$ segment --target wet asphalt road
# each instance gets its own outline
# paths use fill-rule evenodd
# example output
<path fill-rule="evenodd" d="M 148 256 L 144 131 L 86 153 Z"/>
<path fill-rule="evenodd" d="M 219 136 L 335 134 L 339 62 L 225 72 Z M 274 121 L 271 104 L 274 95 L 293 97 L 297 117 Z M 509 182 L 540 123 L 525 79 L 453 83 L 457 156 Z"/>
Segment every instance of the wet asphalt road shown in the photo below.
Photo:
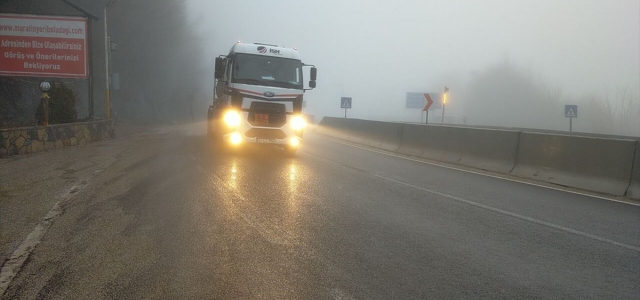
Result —
<path fill-rule="evenodd" d="M 640 299 L 640 207 L 435 166 L 354 147 L 308 132 L 302 150 L 292 158 L 276 148 L 253 148 L 238 152 L 222 151 L 204 136 L 204 124 L 168 127 L 86 147 L 27 157 L 2 163 L 3 176 L 37 163 L 43 172 L 56 170 L 63 175 L 40 178 L 29 192 L 5 179 L 2 194 L 3 261 L 11 254 L 58 198 L 64 213 L 55 220 L 3 295 L 4 299 L 398 299 Z M 35 210 L 37 205 L 47 208 L 28 215 L 21 210 Z M 76 190 L 60 198 L 70 187 Z"/>

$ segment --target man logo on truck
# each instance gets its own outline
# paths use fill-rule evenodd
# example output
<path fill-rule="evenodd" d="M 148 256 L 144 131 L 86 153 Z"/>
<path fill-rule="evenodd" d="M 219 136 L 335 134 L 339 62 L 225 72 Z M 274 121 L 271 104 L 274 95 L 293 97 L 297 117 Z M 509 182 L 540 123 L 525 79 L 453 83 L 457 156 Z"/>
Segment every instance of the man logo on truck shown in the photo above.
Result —
<path fill-rule="evenodd" d="M 258 53 L 264 53 L 262 54 L 266 53 L 267 49 L 267 48 L 263 46 L 260 46 L 256 49 L 260 52 Z"/>

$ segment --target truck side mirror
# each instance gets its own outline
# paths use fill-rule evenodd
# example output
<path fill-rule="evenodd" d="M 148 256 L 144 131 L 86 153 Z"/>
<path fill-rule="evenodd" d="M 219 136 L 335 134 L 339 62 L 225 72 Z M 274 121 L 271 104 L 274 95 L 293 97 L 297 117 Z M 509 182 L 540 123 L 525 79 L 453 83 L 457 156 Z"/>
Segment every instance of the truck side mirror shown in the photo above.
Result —
<path fill-rule="evenodd" d="M 310 71 L 310 80 L 312 81 L 316 81 L 317 77 L 317 68 L 313 67 L 312 67 Z"/>
<path fill-rule="evenodd" d="M 309 82 L 309 87 L 313 89 L 314 88 L 316 88 L 316 81 L 312 81 L 314 80 L 310 81 Z"/>
<path fill-rule="evenodd" d="M 215 79 L 221 80 L 224 76 L 224 69 L 223 58 L 219 57 L 216 57 L 215 62 Z"/>

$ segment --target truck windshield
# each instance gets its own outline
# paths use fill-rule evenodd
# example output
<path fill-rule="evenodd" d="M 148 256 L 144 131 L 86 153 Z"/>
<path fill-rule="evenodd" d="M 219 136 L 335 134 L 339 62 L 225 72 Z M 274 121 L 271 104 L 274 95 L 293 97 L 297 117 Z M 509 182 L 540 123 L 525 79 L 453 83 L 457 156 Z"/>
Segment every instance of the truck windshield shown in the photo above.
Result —
<path fill-rule="evenodd" d="M 268 56 L 244 54 L 236 54 L 233 66 L 233 78 L 232 82 L 239 83 L 253 84 L 278 87 L 296 89 L 303 89 L 302 70 L 302 64 L 300 60 L 281 58 Z"/>

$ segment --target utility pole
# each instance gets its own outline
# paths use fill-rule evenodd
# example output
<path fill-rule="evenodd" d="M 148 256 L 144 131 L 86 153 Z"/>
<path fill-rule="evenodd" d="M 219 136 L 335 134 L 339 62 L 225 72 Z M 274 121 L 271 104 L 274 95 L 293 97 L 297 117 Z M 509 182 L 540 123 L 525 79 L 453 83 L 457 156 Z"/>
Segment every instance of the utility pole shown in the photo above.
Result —
<path fill-rule="evenodd" d="M 104 21 L 104 32 L 105 54 L 105 81 L 106 85 L 105 87 L 106 115 L 106 119 L 110 119 L 111 104 L 110 97 L 110 78 L 109 61 L 109 57 L 110 45 L 108 35 L 107 9 L 111 5 L 119 0 L 110 0 L 104 7 L 103 13 Z"/>

